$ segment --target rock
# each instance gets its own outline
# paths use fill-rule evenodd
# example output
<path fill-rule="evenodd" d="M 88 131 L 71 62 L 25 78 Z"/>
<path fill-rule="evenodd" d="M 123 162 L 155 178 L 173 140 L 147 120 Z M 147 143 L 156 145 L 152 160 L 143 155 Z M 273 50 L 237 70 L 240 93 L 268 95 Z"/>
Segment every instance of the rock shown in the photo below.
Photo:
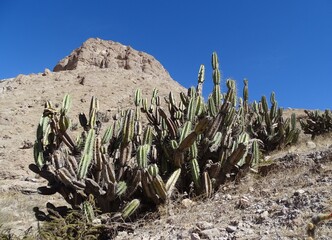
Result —
<path fill-rule="evenodd" d="M 169 236 L 170 238 L 177 239 L 189 239 L 191 237 L 188 232 L 188 231 L 179 230 L 181 231 L 179 232 L 173 237 Z M 167 238 L 164 236 L 160 237 L 156 237 L 156 239 L 170 239 L 168 238 Z"/>
<path fill-rule="evenodd" d="M 102 223 L 101 219 L 96 218 L 92 220 L 92 223 L 96 225 L 98 225 L 102 224 Z"/>
<path fill-rule="evenodd" d="M 226 230 L 228 233 L 232 233 L 236 231 L 237 229 L 237 227 L 235 226 L 229 225 L 226 227 Z"/>
<path fill-rule="evenodd" d="M 191 233 L 190 236 L 191 240 L 200 240 L 201 239 L 198 233 Z"/>
<path fill-rule="evenodd" d="M 265 156 L 264 157 L 264 161 L 268 161 L 271 157 L 272 156 L 267 155 Z"/>
<path fill-rule="evenodd" d="M 270 237 L 269 234 L 268 230 L 267 232 L 264 232 L 265 235 L 269 235 L 268 236 L 263 236 L 260 238 L 258 239 L 263 240 L 270 240 L 271 239 L 271 235 Z M 279 238 L 278 237 L 278 239 L 279 239 Z"/>
<path fill-rule="evenodd" d="M 43 71 L 42 76 L 46 76 L 51 74 L 51 71 L 47 68 L 45 68 L 44 73 Z"/>
<path fill-rule="evenodd" d="M 307 141 L 306 144 L 306 146 L 310 149 L 315 149 L 316 148 L 316 144 L 315 143 L 311 141 Z"/>
<path fill-rule="evenodd" d="M 34 183 L 38 181 L 36 178 L 27 177 L 23 180 L 26 181 L 31 182 L 35 182 Z"/>
<path fill-rule="evenodd" d="M 210 239 L 217 239 L 220 235 L 220 231 L 216 228 L 210 228 L 212 229 L 207 229 L 200 232 L 203 238 L 204 237 Z"/>
<path fill-rule="evenodd" d="M 300 196 L 305 193 L 305 190 L 301 189 L 299 189 L 294 192 L 294 196 Z"/>
<path fill-rule="evenodd" d="M 128 233 L 125 231 L 119 231 L 115 239 L 124 239 L 128 238 Z"/>
<path fill-rule="evenodd" d="M 263 219 L 263 220 L 268 218 L 269 214 L 268 211 L 265 211 L 260 214 L 261 219 Z"/>
<path fill-rule="evenodd" d="M 33 147 L 34 145 L 30 140 L 26 140 L 22 142 L 20 149 L 29 149 Z"/>
<path fill-rule="evenodd" d="M 238 226 L 241 222 L 242 224 L 242 221 L 234 219 L 235 220 L 231 220 L 230 223 L 230 225 L 234 226 Z"/>
<path fill-rule="evenodd" d="M 78 69 L 100 69 L 111 68 L 113 72 L 121 69 L 129 70 L 138 73 L 142 72 L 153 75 L 157 75 L 160 77 L 169 77 L 169 73 L 164 68 L 154 57 L 146 53 L 141 52 L 134 49 L 129 46 L 125 46 L 119 43 L 111 41 L 108 41 L 96 38 L 90 38 L 80 47 L 72 51 L 70 55 L 59 61 L 53 70 L 55 72 Z"/>
<path fill-rule="evenodd" d="M 232 196 L 230 194 L 226 194 L 225 197 L 226 200 L 232 200 Z"/>
<path fill-rule="evenodd" d="M 200 230 L 204 230 L 213 228 L 214 226 L 214 224 L 204 221 L 200 221 L 202 222 L 198 222 L 196 225 Z"/>
<path fill-rule="evenodd" d="M 303 225 L 303 220 L 299 217 L 296 218 L 292 220 L 293 225 L 299 227 Z"/>
<path fill-rule="evenodd" d="M 248 197 L 244 196 L 240 198 L 237 204 L 237 207 L 242 209 L 246 208 L 250 206 L 250 202 Z"/>
<path fill-rule="evenodd" d="M 195 205 L 195 202 L 189 199 L 183 199 L 181 202 L 181 203 L 185 208 L 189 208 Z"/>
<path fill-rule="evenodd" d="M 214 202 L 215 201 L 220 199 L 220 194 L 217 192 L 216 192 L 213 197 Z"/>
<path fill-rule="evenodd" d="M 27 188 L 25 189 L 21 189 L 20 192 L 27 195 L 33 194 L 37 194 L 39 192 L 35 189 L 31 189 Z"/>

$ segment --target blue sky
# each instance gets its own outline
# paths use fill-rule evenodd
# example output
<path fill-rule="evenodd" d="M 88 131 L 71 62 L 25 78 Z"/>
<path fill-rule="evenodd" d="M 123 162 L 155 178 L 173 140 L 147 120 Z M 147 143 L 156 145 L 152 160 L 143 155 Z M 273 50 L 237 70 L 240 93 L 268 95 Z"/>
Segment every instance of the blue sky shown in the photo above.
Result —
<path fill-rule="evenodd" d="M 226 1 L 222 0 L 200 1 L 159 0 L 121 1 L 102 0 L 90 1 L 59 0 L 55 1 L 0 0 L 0 79 L 14 77 L 21 73 L 25 74 L 42 72 L 46 68 L 52 69 L 57 62 L 83 43 L 87 38 L 94 37 L 116 41 L 148 53 L 157 58 L 170 73 L 172 77 L 186 87 L 196 85 L 197 75 L 200 64 L 205 64 L 206 71 L 205 96 L 212 88 L 210 59 L 213 51 L 218 53 L 223 80 L 230 78 L 237 80 L 241 93 L 243 78 L 249 79 L 249 94 L 251 100 L 259 100 L 262 95 L 268 96 L 274 90 L 280 106 L 285 107 L 315 109 L 332 109 L 332 0 L 238 0 Z"/>

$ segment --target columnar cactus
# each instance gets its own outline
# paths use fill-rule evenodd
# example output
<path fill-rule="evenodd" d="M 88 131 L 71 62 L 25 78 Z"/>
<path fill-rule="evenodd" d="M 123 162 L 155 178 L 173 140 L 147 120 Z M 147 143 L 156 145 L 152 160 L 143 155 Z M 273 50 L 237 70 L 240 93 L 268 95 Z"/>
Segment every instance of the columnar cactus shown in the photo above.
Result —
<path fill-rule="evenodd" d="M 315 136 L 325 133 L 331 132 L 332 130 L 332 114 L 331 110 L 326 110 L 322 112 L 317 110 L 315 111 L 311 111 L 305 110 L 306 115 L 307 115 L 306 119 L 301 119 L 300 122 L 302 128 L 305 134 L 310 134 L 312 138 L 315 138 Z"/>
<path fill-rule="evenodd" d="M 254 128 L 264 122 L 264 128 L 269 136 L 281 128 L 285 133 L 294 131 L 295 126 L 290 122 L 289 128 L 283 128 L 283 124 L 275 126 L 275 122 L 282 124 L 281 111 L 269 111 L 263 98 L 261 103 L 252 106 L 254 113 L 250 113 L 248 101 L 248 87 L 246 81 L 243 100 L 238 100 L 235 80 L 226 80 L 227 92 L 221 94 L 218 56 L 213 52 L 212 60 L 214 88 L 206 103 L 202 95 L 205 70 L 204 66 L 200 67 L 197 87 L 190 87 L 187 93 L 181 93 L 179 101 L 172 92 L 165 98 L 166 108 L 162 104 L 157 89 L 153 91 L 151 100 L 143 98 L 140 90 L 136 91 L 134 100 L 135 110 L 130 109 L 121 111 L 114 115 L 112 124 L 103 131 L 101 122 L 98 118 L 99 104 L 97 98 L 92 97 L 88 117 L 83 113 L 78 114 L 82 132 L 74 142 L 69 133 L 70 120 L 67 115 L 71 101 L 70 96 L 66 95 L 60 110 L 54 109 L 50 102 L 46 103 L 43 115 L 38 126 L 35 147 L 35 162 L 29 168 L 49 181 L 49 185 L 38 190 L 43 194 L 52 194 L 59 191 L 73 208 L 84 208 L 89 216 L 89 202 L 92 196 L 96 207 L 103 213 L 119 211 L 122 218 L 127 219 L 142 206 L 163 204 L 172 197 L 173 190 L 211 197 L 214 192 L 222 184 L 237 177 L 259 162 L 261 157 L 259 146 L 260 128 Z M 251 114 L 253 118 L 253 129 L 248 129 L 247 118 Z"/>
<path fill-rule="evenodd" d="M 264 146 L 263 147 L 265 151 L 271 151 L 297 142 L 300 131 L 296 126 L 296 118 L 295 114 L 292 114 L 290 120 L 289 118 L 285 119 L 283 117 L 283 108 L 278 108 L 278 104 L 275 99 L 275 95 L 272 91 L 270 99 L 271 108 L 268 107 L 268 104 L 265 96 L 262 97 L 259 103 L 255 102 L 251 105 L 247 119 L 247 130 L 251 137 L 261 140 Z"/>
<path fill-rule="evenodd" d="M 194 184 L 194 193 L 210 196 L 217 187 L 226 181 L 230 173 L 236 174 L 242 166 L 249 168 L 251 163 L 257 163 L 259 159 L 252 160 L 252 156 L 258 158 L 261 154 L 252 154 L 251 149 L 255 141 L 249 142 L 249 135 L 243 132 L 244 127 L 236 120 L 238 119 L 236 89 L 235 83 L 232 79 L 227 81 L 228 90 L 224 99 L 220 91 L 220 75 L 218 58 L 214 52 L 212 58 L 214 90 L 206 104 L 201 94 L 205 68 L 201 65 L 198 76 L 198 84 L 196 88 L 189 88 L 187 95 L 181 94 L 179 103 L 171 93 L 167 99 L 168 107 L 168 114 L 160 106 L 156 106 L 151 99 L 151 105 L 149 109 L 153 109 L 153 111 L 147 111 L 148 108 L 142 104 L 142 109 L 154 130 L 156 136 L 168 136 L 159 138 L 155 143 L 156 148 L 166 159 L 167 170 L 162 171 L 162 176 L 168 176 L 173 169 L 182 168 L 182 178 L 180 189 L 192 192 L 190 188 L 192 181 Z M 156 120 L 161 118 L 161 122 Z"/>

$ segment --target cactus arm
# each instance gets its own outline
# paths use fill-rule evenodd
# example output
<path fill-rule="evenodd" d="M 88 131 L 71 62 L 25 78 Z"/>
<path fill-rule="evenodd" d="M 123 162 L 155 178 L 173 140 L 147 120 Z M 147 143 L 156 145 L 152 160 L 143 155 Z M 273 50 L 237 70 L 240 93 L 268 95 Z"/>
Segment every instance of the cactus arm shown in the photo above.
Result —
<path fill-rule="evenodd" d="M 178 168 L 178 169 L 174 171 L 167 181 L 165 186 L 167 193 L 168 197 L 170 197 L 177 182 L 180 176 L 181 172 L 181 168 Z"/>
<path fill-rule="evenodd" d="M 128 203 L 122 211 L 122 215 L 121 215 L 123 219 L 127 219 L 129 217 L 137 210 L 140 205 L 140 201 L 137 199 L 133 199 L 132 201 Z"/>
<path fill-rule="evenodd" d="M 202 95 L 203 87 L 204 80 L 205 76 L 205 67 L 204 65 L 200 65 L 198 76 L 198 84 L 196 89 L 197 95 L 201 96 Z"/>
<path fill-rule="evenodd" d="M 167 198 L 167 193 L 166 189 L 165 184 L 160 176 L 161 175 L 157 175 L 153 177 L 152 178 L 152 184 L 155 189 L 156 192 L 160 199 L 164 202 Z"/>
<path fill-rule="evenodd" d="M 94 129 L 90 129 L 86 140 L 82 157 L 78 167 L 78 178 L 79 180 L 85 178 L 88 171 L 88 167 L 89 167 L 93 157 L 93 149 L 94 145 L 95 131 Z"/>
<path fill-rule="evenodd" d="M 208 199 L 209 198 L 211 197 L 213 193 L 213 189 L 211 180 L 209 175 L 208 172 L 204 171 L 202 175 L 203 177 L 202 179 L 205 195 Z"/>
<path fill-rule="evenodd" d="M 34 155 L 35 163 L 40 169 L 44 166 L 45 162 L 43 155 L 43 149 L 40 143 L 36 142 L 35 141 L 34 148 Z"/>
<path fill-rule="evenodd" d="M 177 129 L 173 121 L 169 118 L 168 118 L 166 114 L 162 108 L 159 108 L 158 110 L 159 112 L 161 117 L 164 118 L 166 124 L 170 133 L 172 139 L 175 139 L 176 137 L 176 133 Z"/>

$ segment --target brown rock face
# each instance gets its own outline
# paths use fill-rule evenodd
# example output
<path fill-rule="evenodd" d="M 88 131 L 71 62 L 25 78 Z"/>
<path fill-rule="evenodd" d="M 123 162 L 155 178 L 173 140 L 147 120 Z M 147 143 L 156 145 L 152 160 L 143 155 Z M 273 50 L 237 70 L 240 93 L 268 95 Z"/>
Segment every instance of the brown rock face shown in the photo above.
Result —
<path fill-rule="evenodd" d="M 110 68 L 113 70 L 121 69 L 130 70 L 137 73 L 141 72 L 154 75 L 168 75 L 168 73 L 158 61 L 152 56 L 148 54 L 135 50 L 129 46 L 125 46 L 116 42 L 103 40 L 96 38 L 90 38 L 80 47 L 74 50 L 70 55 L 59 61 L 59 63 L 54 67 L 53 71 L 56 72 L 67 70 L 91 68 Z"/>

